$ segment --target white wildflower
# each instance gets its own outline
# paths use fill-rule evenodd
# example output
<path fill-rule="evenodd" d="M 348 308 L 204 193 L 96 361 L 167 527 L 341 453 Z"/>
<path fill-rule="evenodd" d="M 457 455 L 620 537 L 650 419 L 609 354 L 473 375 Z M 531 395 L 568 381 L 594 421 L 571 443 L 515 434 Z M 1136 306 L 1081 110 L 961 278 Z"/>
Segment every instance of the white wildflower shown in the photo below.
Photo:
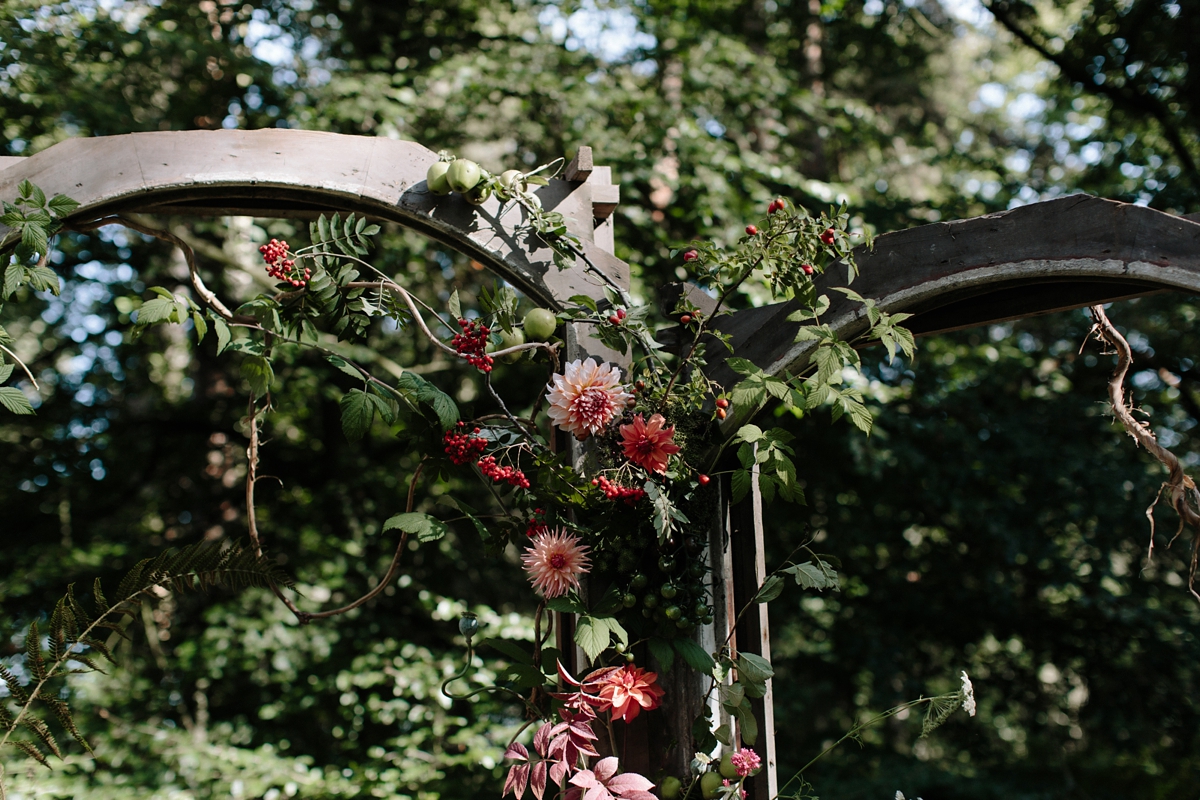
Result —
<path fill-rule="evenodd" d="M 962 686 L 960 692 L 962 699 L 962 707 L 972 718 L 976 713 L 976 703 L 972 683 L 967 673 L 964 670 L 961 675 Z"/>

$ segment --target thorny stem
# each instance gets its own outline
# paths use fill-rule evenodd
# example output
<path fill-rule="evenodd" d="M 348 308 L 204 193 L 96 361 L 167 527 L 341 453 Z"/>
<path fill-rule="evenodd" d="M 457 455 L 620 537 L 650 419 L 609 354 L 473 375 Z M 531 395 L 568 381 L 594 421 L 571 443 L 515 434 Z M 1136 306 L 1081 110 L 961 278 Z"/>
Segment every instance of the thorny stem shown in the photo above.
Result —
<path fill-rule="evenodd" d="M 1131 437 L 1153 455 L 1168 470 L 1169 475 L 1159 492 L 1167 491 L 1172 506 L 1179 516 L 1179 526 L 1168 547 L 1187 525 L 1196 532 L 1193 539 L 1188 578 L 1188 591 L 1200 602 L 1200 595 L 1194 587 L 1200 550 L 1200 494 L 1194 481 L 1184 470 L 1177 457 L 1159 443 L 1149 424 L 1135 420 L 1127 402 L 1124 385 L 1125 378 L 1132 361 L 1131 349 L 1127 341 L 1107 317 L 1102 306 L 1096 305 L 1089 308 L 1094 321 L 1093 331 L 1096 337 L 1114 348 L 1118 357 L 1117 364 L 1108 385 L 1109 398 L 1114 414 Z M 1151 536 L 1147 554 L 1148 561 L 1152 556 L 1154 545 L 1154 527 L 1153 510 L 1158 498 L 1146 511 L 1151 527 Z"/>

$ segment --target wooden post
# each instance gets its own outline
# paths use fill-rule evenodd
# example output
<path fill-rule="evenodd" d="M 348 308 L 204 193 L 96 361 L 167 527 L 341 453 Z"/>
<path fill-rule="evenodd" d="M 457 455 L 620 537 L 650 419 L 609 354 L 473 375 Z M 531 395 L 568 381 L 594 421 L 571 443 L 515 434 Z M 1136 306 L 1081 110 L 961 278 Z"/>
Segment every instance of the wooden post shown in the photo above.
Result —
<path fill-rule="evenodd" d="M 771 655 L 767 604 L 750 604 L 766 576 L 762 499 L 756 465 L 753 471 L 750 494 L 739 503 L 730 505 L 728 520 L 730 563 L 729 583 L 732 587 L 734 613 L 746 609 L 737 625 L 735 637 L 737 651 L 759 655 L 770 662 Z M 746 783 L 748 800 L 771 800 L 778 790 L 773 699 L 773 681 L 768 678 L 765 696 L 751 701 L 754 715 L 760 727 L 753 749 L 762 757 L 763 769 Z M 723 480 L 722 491 L 729 492 L 728 474 Z"/>

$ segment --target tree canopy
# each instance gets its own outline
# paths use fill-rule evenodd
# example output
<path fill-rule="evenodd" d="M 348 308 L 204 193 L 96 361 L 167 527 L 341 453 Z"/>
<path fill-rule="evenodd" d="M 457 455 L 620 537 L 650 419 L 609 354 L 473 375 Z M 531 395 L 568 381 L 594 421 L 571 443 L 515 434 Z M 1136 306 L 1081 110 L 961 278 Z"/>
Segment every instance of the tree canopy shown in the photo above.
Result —
<path fill-rule="evenodd" d="M 730 240 L 778 194 L 819 211 L 844 197 L 859 228 L 877 232 L 978 214 L 1078 190 L 1180 213 L 1200 212 L 1200 134 L 1188 45 L 1200 38 L 1200 16 L 1186 4 L 1141 0 L 938 2 L 771 0 L 764 2 L 375 2 L 5 2 L 0 5 L 0 154 L 27 156 L 66 138 L 151 130 L 281 126 L 404 138 L 470 155 L 494 170 L 529 167 L 591 145 L 622 188 L 615 238 L 643 299 L 677 276 L 671 250 L 696 237 Z M 1082 310 L 928 338 L 910 362 L 867 351 L 862 387 L 878 413 L 871 438 L 776 408 L 773 422 L 795 434 L 809 506 L 768 515 L 771 554 L 780 559 L 806 534 L 839 563 L 844 591 L 830 597 L 789 589 L 772 614 L 784 777 L 871 711 L 946 688 L 937 682 L 966 668 L 975 679 L 981 714 L 918 740 L 914 722 L 896 719 L 806 774 L 821 797 L 851 797 L 1170 798 L 1200 783 L 1200 612 L 1186 594 L 1183 542 L 1145 564 L 1146 514 L 1163 476 L 1104 413 L 1111 358 L 1085 340 L 1091 323 Z M 89 675 L 71 688 L 96 759 L 75 750 L 52 773 L 1 753 L 16 795 L 78 797 L 466 796 L 499 792 L 503 745 L 521 723 L 519 710 L 487 696 L 452 702 L 437 691 L 464 656 L 454 619 L 473 609 L 486 633 L 532 638 L 532 619 L 514 587 L 515 560 L 487 554 L 474 529 L 463 524 L 434 547 L 414 550 L 408 571 L 372 603 L 334 623 L 298 627 L 268 591 L 161 593 L 144 611 L 110 675 Z M 163 242 L 104 230 L 60 239 L 61 298 L 13 297 L 1 321 L 40 380 L 36 416 L 0 418 L 1 660 L 19 672 L 21 638 L 72 582 L 108 581 L 165 546 L 243 538 L 246 391 L 240 372 L 169 328 L 130 337 L 131 319 L 154 285 L 184 284 L 188 270 Z M 276 363 L 282 395 L 265 435 L 263 530 L 300 589 L 315 603 L 359 596 L 384 570 L 395 544 L 379 527 L 402 500 L 417 457 L 381 423 L 360 443 L 344 439 L 337 402 L 344 386 L 299 351 Z M 1135 348 L 1134 400 L 1190 468 L 1199 462 L 1195 298 L 1158 294 L 1110 309 Z M 246 300 L 270 285 L 256 262 L 259 244 L 299 233 L 293 220 L 158 220 L 188 238 L 220 293 Z M 384 228 L 378 263 L 439 306 L 455 291 L 472 300 L 494 281 L 464 258 L 401 228 Z M 486 405 L 476 375 L 442 359 L 412 330 L 370 329 L 380 369 L 413 368 L 465 406 Z M 522 365 L 496 374 L 514 387 L 543 380 L 538 369 Z M 483 667 L 505 680 L 504 653 L 481 650 Z M 1176 524 L 1160 507 L 1159 534 Z M 750 285 L 739 303 L 762 300 Z"/>

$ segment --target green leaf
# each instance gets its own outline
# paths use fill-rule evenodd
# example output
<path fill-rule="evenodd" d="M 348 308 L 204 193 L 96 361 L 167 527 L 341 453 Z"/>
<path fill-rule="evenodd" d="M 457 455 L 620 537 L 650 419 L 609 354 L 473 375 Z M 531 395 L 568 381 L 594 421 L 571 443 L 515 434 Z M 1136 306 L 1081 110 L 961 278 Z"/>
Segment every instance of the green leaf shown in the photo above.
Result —
<path fill-rule="evenodd" d="M 5 408 L 12 413 L 20 415 L 30 415 L 34 414 L 34 410 L 28 399 L 21 390 L 15 387 L 0 387 L 0 404 Z"/>
<path fill-rule="evenodd" d="M 345 374 L 356 379 L 362 380 L 364 376 L 358 369 L 341 357 L 336 355 L 329 355 L 325 358 L 329 363 Z"/>
<path fill-rule="evenodd" d="M 586 609 L 578 599 L 573 596 L 568 595 L 551 599 L 547 601 L 547 609 L 561 613 L 580 614 L 586 613 Z"/>
<path fill-rule="evenodd" d="M 425 543 L 439 540 L 451 531 L 447 524 L 427 514 L 416 512 L 410 512 L 393 516 L 386 521 L 383 527 L 384 531 L 398 529 L 417 536 L 420 542 Z"/>
<path fill-rule="evenodd" d="M 647 641 L 648 648 L 661 667 L 663 673 L 669 672 L 674 662 L 675 653 L 670 643 L 665 640 L 656 638 L 652 638 Z"/>
<path fill-rule="evenodd" d="M 137 311 L 136 325 L 144 327 L 155 323 L 168 322 L 179 322 L 179 310 L 173 295 L 169 298 L 157 297 L 145 302 Z"/>
<path fill-rule="evenodd" d="M 207 325 L 203 317 L 199 312 L 193 311 L 192 316 L 193 322 L 197 335 L 197 343 L 202 342 L 207 332 Z"/>
<path fill-rule="evenodd" d="M 750 443 L 758 442 L 763 439 L 764 433 L 758 426 L 751 424 L 747 424 L 740 428 L 735 436 L 735 440 Z"/>
<path fill-rule="evenodd" d="M 598 305 L 594 299 L 587 295 L 574 295 L 569 298 L 570 302 L 588 309 L 589 310 L 594 313 L 598 313 Z"/>
<path fill-rule="evenodd" d="M 783 577 L 779 575 L 772 575 L 766 579 L 755 596 L 753 602 L 760 604 L 769 602 L 775 599 L 781 594 L 784 583 Z"/>
<path fill-rule="evenodd" d="M 61 287 L 61 283 L 59 278 L 55 272 L 47 267 L 41 266 L 35 266 L 27 269 L 27 277 L 31 288 L 37 291 L 50 291 L 56 296 L 60 295 Z"/>
<path fill-rule="evenodd" d="M 727 358 L 726 364 L 735 372 L 739 374 L 748 376 L 757 374 L 763 371 L 750 361 L 744 358 L 738 357 Z"/>
<path fill-rule="evenodd" d="M 342 396 L 339 404 L 342 416 L 341 420 L 344 433 L 347 439 L 351 441 L 356 441 L 362 438 L 369 429 L 373 421 L 375 412 L 375 405 L 368 394 L 358 389 L 354 389 Z"/>
<path fill-rule="evenodd" d="M 694 669 L 703 674 L 707 674 L 713 669 L 714 663 L 712 656 L 693 640 L 680 638 L 673 641 L 674 648 L 685 661 Z"/>
<path fill-rule="evenodd" d="M 751 473 L 747 469 L 734 470 L 731 476 L 731 499 L 733 503 L 741 502 L 749 492 L 751 487 Z"/>
<path fill-rule="evenodd" d="M 40 255 L 45 253 L 48 245 L 48 239 L 44 228 L 38 224 L 32 223 L 26 223 L 22 228 L 22 244 L 30 250 Z"/>
<path fill-rule="evenodd" d="M 797 583 L 804 588 L 813 588 L 820 590 L 830 588 L 836 591 L 840 591 L 840 585 L 837 573 L 828 563 L 818 559 L 815 564 L 811 562 L 792 566 L 783 571 L 793 575 Z"/>
<path fill-rule="evenodd" d="M 498 651 L 519 663 L 528 664 L 533 664 L 532 655 L 515 642 L 510 640 L 494 638 L 486 638 L 480 644 L 480 646 L 488 646 Z"/>
<path fill-rule="evenodd" d="M 575 642 L 583 649 L 589 660 L 594 662 L 598 657 L 609 645 L 611 632 L 609 625 L 610 620 L 602 619 L 583 614 L 578 621 L 574 638 Z"/>
<path fill-rule="evenodd" d="M 4 299 L 8 299 L 25 281 L 26 275 L 26 270 L 23 265 L 15 261 L 9 263 L 6 270 L 4 280 L 3 293 Z"/>
<path fill-rule="evenodd" d="M 68 215 L 78 208 L 80 204 L 71 198 L 61 194 L 57 194 L 48 201 L 48 208 L 56 217 L 61 218 Z"/>
<path fill-rule="evenodd" d="M 220 355 L 229 345 L 231 341 L 231 332 L 229 327 L 224 320 L 214 316 L 213 321 L 214 331 L 217 337 L 217 354 Z"/>
<path fill-rule="evenodd" d="M 399 411 L 398 403 L 394 399 L 383 397 L 373 392 L 367 395 L 386 424 L 393 424 Z"/>
<path fill-rule="evenodd" d="M 733 743 L 732 738 L 732 732 L 728 723 L 723 723 L 712 732 L 713 737 L 719 742 L 727 747 L 732 747 Z"/>
<path fill-rule="evenodd" d="M 462 314 L 460 297 L 457 288 L 451 295 L 448 302 L 448 308 L 453 320 L 459 320 L 463 318 Z"/>
<path fill-rule="evenodd" d="M 744 652 L 740 652 L 738 656 L 738 663 L 739 677 L 745 676 L 756 682 L 764 681 L 773 677 L 774 673 L 773 667 L 767 659 L 755 654 Z"/>
<path fill-rule="evenodd" d="M 248 381 L 253 394 L 260 397 L 267 394 L 273 379 L 273 369 L 269 361 L 263 356 L 249 356 L 242 362 L 241 369 L 242 376 Z"/>

